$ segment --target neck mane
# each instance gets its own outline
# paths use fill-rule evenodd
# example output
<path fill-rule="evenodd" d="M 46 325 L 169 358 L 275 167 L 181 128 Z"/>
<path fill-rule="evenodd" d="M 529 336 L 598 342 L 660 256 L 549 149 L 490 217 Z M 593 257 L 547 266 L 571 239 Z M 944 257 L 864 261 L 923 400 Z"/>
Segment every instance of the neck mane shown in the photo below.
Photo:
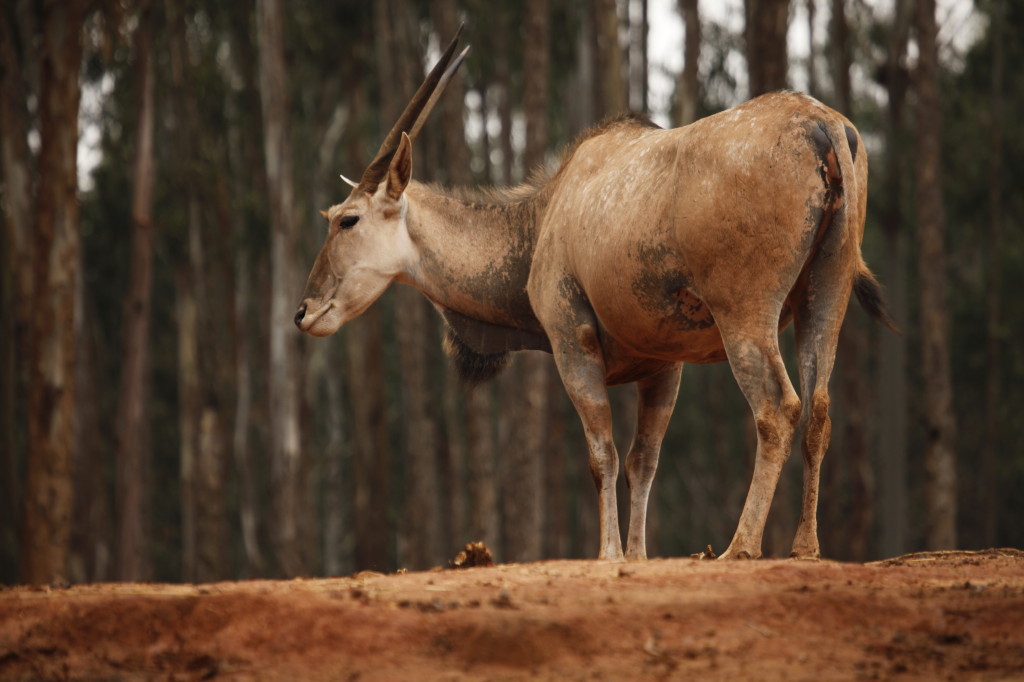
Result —
<path fill-rule="evenodd" d="M 532 349 L 551 351 L 549 340 L 533 312 L 526 289 L 540 226 L 549 202 L 563 170 L 582 142 L 620 127 L 656 128 L 649 120 L 632 114 L 611 118 L 584 132 L 563 154 L 553 171 L 536 172 L 527 183 L 512 187 L 495 189 L 445 188 L 413 181 L 405 191 L 408 202 L 407 227 L 418 257 L 397 280 L 418 288 L 441 312 L 450 326 L 446 346 L 466 381 L 474 383 L 490 378 L 506 364 L 509 351 Z"/>
<path fill-rule="evenodd" d="M 444 189 L 413 182 L 406 191 L 409 204 L 407 223 L 418 257 L 401 281 L 417 288 L 429 298 L 441 312 L 459 340 L 475 353 L 490 354 L 526 349 L 549 349 L 548 341 L 532 310 L 526 290 L 540 221 L 546 206 L 547 191 L 545 184 L 528 184 L 501 190 Z"/>

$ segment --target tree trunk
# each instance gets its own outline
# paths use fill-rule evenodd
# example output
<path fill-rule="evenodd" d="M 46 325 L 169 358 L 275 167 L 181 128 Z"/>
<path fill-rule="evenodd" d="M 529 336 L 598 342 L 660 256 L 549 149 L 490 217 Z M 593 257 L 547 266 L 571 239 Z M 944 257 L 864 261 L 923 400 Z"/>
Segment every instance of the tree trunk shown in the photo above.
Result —
<path fill-rule="evenodd" d="M 499 147 L 501 151 L 501 182 L 506 185 L 514 184 L 514 151 L 512 143 L 512 121 L 513 95 L 510 68 L 511 52 L 519 47 L 518 42 L 514 45 L 510 44 L 508 32 L 500 29 L 495 37 L 495 50 L 497 54 L 495 61 L 494 86 L 491 92 L 496 92 L 497 96 L 496 106 L 500 125 Z"/>
<path fill-rule="evenodd" d="M 207 261 L 211 265 L 204 274 L 208 293 L 202 308 L 204 397 L 200 425 L 200 446 L 197 470 L 199 515 L 197 532 L 200 579 L 205 582 L 227 579 L 235 575 L 231 540 L 234 536 L 229 517 L 231 449 L 234 433 L 231 405 L 241 384 L 236 369 L 236 330 L 234 310 L 236 291 L 234 260 L 240 242 L 232 218 L 235 213 L 230 206 L 228 179 L 222 176 L 209 183 L 205 203 L 212 224 L 223 227 L 205 231 L 210 257 Z M 226 145 L 212 140 L 203 134 L 202 148 L 216 150 L 220 159 L 225 162 Z M 315 519 L 308 519 L 302 527 L 311 528 Z"/>
<path fill-rule="evenodd" d="M 384 389 L 384 369 L 381 342 L 381 311 L 379 303 L 367 310 L 362 316 L 346 325 L 347 359 L 347 373 L 350 377 L 348 401 L 353 410 L 353 432 L 355 449 L 353 462 L 355 537 L 355 570 L 391 571 L 393 565 L 392 550 L 394 540 L 390 519 L 390 468 L 391 460 Z"/>
<path fill-rule="evenodd" d="M 434 117 L 440 118 L 443 141 L 441 170 L 447 183 L 456 186 L 469 186 L 472 182 L 470 151 L 466 141 L 464 122 L 465 98 L 464 72 L 460 69 L 452 78 L 437 105 L 438 110 Z M 434 21 L 438 32 L 439 44 L 444 45 L 455 33 L 459 25 L 455 0 L 434 0 L 431 5 Z"/>
<path fill-rule="evenodd" d="M 254 284 L 251 272 L 251 256 L 248 249 L 241 247 L 235 251 L 233 262 L 234 299 L 232 303 L 233 319 L 234 411 L 231 447 L 235 474 L 238 478 L 238 511 L 244 560 L 243 576 L 251 577 L 265 574 L 265 563 L 258 533 L 259 521 L 254 455 L 250 438 L 253 392 L 251 328 L 249 321 L 252 316 L 250 292 Z M 240 112 L 229 95 L 225 100 L 229 120 L 234 122 L 227 131 L 228 156 L 232 179 L 232 203 L 236 206 L 244 205 L 248 189 L 246 178 L 260 175 L 251 171 L 255 164 L 254 141 L 247 144 L 247 133 L 238 121 Z M 245 217 L 241 210 L 234 209 L 231 216 L 232 229 L 237 243 L 244 241 Z M 236 40 L 232 45 L 232 54 L 241 51 L 241 47 Z M 237 62 L 233 65 L 237 71 L 241 71 Z"/>
<path fill-rule="evenodd" d="M 77 165 L 79 73 L 82 57 L 81 29 L 84 12 L 82 3 L 74 0 L 44 7 L 42 15 L 40 94 L 38 105 L 40 141 L 33 262 L 34 278 L 30 335 L 35 340 L 29 352 L 28 414 L 29 430 L 21 562 L 21 581 L 36 584 L 66 581 L 72 502 L 71 459 L 74 435 L 76 319 L 75 302 L 80 280 L 78 271 L 79 253 L 79 215 L 77 199 Z"/>
<path fill-rule="evenodd" d="M 311 529 L 301 528 L 301 519 L 308 517 L 302 511 L 303 506 L 311 503 L 309 491 L 304 484 L 305 465 L 299 420 L 299 338 L 292 326 L 296 297 L 301 288 L 296 273 L 296 250 L 297 232 L 295 228 L 289 85 L 284 56 L 284 14 L 280 0 L 257 0 L 257 38 L 259 49 L 259 75 L 271 232 L 270 356 L 268 391 L 270 406 L 272 488 L 275 492 L 273 537 L 280 570 L 284 576 L 304 575 L 309 573 L 309 552 L 304 542 Z"/>
<path fill-rule="evenodd" d="M 527 0 L 525 7 L 526 18 L 525 37 L 526 48 L 523 55 L 523 94 L 522 99 L 523 113 L 526 120 L 526 139 L 523 164 L 528 171 L 542 165 L 547 151 L 548 141 L 547 108 L 548 110 L 550 13 L 548 0 Z"/>
<path fill-rule="evenodd" d="M 184 234 L 186 260 L 179 264 L 175 272 L 176 314 L 177 331 L 178 409 L 180 438 L 179 453 L 182 577 L 186 581 L 197 581 L 197 519 L 195 475 L 199 443 L 199 408 L 201 401 L 201 379 L 199 337 L 198 289 L 201 285 L 201 246 L 198 199 L 195 195 L 198 184 L 194 177 L 191 160 L 195 158 L 196 119 L 194 103 L 188 90 L 186 24 L 183 13 L 175 11 L 174 3 L 166 3 L 166 7 L 171 33 L 169 39 L 169 56 L 172 86 L 180 96 L 170 99 L 175 111 L 181 143 L 175 150 L 175 176 L 182 189 L 187 210 Z"/>
<path fill-rule="evenodd" d="M 787 40 L 789 0 L 745 0 L 745 37 L 749 79 L 750 96 L 754 97 L 764 93 L 785 88 L 787 83 L 788 64 L 787 51 Z"/>
<path fill-rule="evenodd" d="M 15 582 L 21 493 L 17 462 L 23 457 L 24 425 L 27 417 L 24 413 L 25 367 L 31 345 L 28 340 L 33 281 L 32 186 L 32 155 L 28 145 L 29 115 L 27 108 L 28 88 L 24 77 L 29 57 L 17 49 L 19 42 L 24 46 L 29 40 L 17 41 L 17 35 L 31 33 L 23 27 L 16 27 L 14 3 L 6 3 L 0 13 L 0 175 L 3 185 L 3 231 L 0 235 L 0 250 L 3 254 L 0 277 L 0 496 L 3 500 L 0 512 L 7 521 L 0 530 L 0 579 Z"/>
<path fill-rule="evenodd" d="M 885 557 L 897 556 L 909 551 L 908 535 L 907 436 L 908 431 L 907 398 L 907 345 L 905 335 L 881 334 L 879 340 L 878 393 L 879 479 L 880 517 L 886 520 L 880 530 L 879 553 Z M 895 320 L 907 320 L 907 300 L 908 240 L 903 209 L 904 179 L 909 173 L 906 167 L 903 141 L 907 135 L 902 121 L 908 81 L 904 63 L 910 23 L 910 4 L 904 0 L 896 0 L 893 31 L 888 50 L 885 75 L 889 103 L 886 136 L 886 162 L 884 173 L 889 199 L 882 222 L 885 241 L 884 258 L 881 265 L 882 280 L 886 283 L 888 300 Z"/>
<path fill-rule="evenodd" d="M 25 80 L 25 73 L 29 68 L 27 56 L 18 51 L 18 44 L 30 44 L 32 36 L 21 36 L 14 11 L 13 2 L 4 7 L 0 16 L 0 169 L 4 184 L 4 230 L 3 234 L 6 256 L 3 266 L 11 278 L 13 297 L 12 316 L 7 316 L 17 331 L 21 330 L 18 342 L 22 353 L 28 350 L 22 346 L 24 331 L 30 321 L 31 295 L 33 283 L 32 255 L 33 241 L 32 208 L 32 153 L 28 145 L 29 115 L 27 107 L 29 88 Z M 5 382 L 12 375 L 5 374 Z"/>
<path fill-rule="evenodd" d="M 441 480 L 447 494 L 442 494 L 439 502 L 442 506 L 442 546 L 449 552 L 462 546 L 469 541 L 475 541 L 469 536 L 468 501 L 466 488 L 467 470 L 467 453 L 465 436 L 465 426 L 468 420 L 462 392 L 456 378 L 451 371 L 446 371 L 441 378 L 443 382 L 442 392 L 443 433 L 439 441 L 439 457 L 442 461 Z M 441 357 L 441 364 L 447 360 Z"/>
<path fill-rule="evenodd" d="M 679 0 L 679 10 L 683 16 L 685 31 L 684 64 L 677 86 L 677 125 L 682 126 L 687 125 L 698 119 L 700 96 L 698 70 L 701 42 L 701 27 L 697 0 Z"/>
<path fill-rule="evenodd" d="M 323 570 L 325 576 L 339 576 L 345 574 L 351 565 L 351 548 L 346 546 L 346 538 L 349 534 L 350 515 L 346 513 L 347 494 L 344 487 L 345 479 L 344 473 L 346 449 L 345 431 L 342 420 L 343 409 L 342 382 L 332 370 L 325 384 L 327 399 L 325 406 L 329 421 L 327 441 L 322 473 L 323 497 Z M 336 343 L 328 355 L 328 364 L 331 369 L 340 366 L 340 349 Z"/>
<path fill-rule="evenodd" d="M 197 514 L 195 473 L 198 456 L 201 389 L 199 354 L 199 316 L 196 287 L 197 274 L 200 270 L 199 235 L 196 200 L 190 197 L 187 233 L 188 251 L 188 262 L 183 264 L 176 273 L 178 349 L 180 455 L 179 463 L 181 496 L 182 576 L 185 581 L 197 581 Z"/>
<path fill-rule="evenodd" d="M 820 98 L 817 69 L 818 55 L 818 49 L 816 41 L 816 20 L 817 0 L 806 0 L 805 4 L 807 13 L 808 43 L 809 47 L 808 54 L 808 63 L 807 67 L 808 75 L 808 83 L 807 92 L 813 97 Z"/>
<path fill-rule="evenodd" d="M 77 400 L 76 449 L 73 456 L 74 498 L 74 517 L 72 531 L 72 554 L 70 579 L 73 583 L 110 581 L 115 579 L 115 559 L 114 544 L 117 535 L 113 502 L 110 498 L 107 472 L 109 461 L 100 413 L 100 407 L 94 395 L 79 391 Z M 100 345 L 96 311 L 83 299 L 83 323 L 78 344 L 76 379 L 78 386 L 96 386 L 99 381 L 97 365 Z"/>
<path fill-rule="evenodd" d="M 639 16 L 635 17 L 628 10 L 630 17 L 630 39 L 629 82 L 629 109 L 648 113 L 648 92 L 649 88 L 648 75 L 649 68 L 648 63 L 649 4 L 648 0 L 638 0 L 639 7 L 636 8 Z"/>
<path fill-rule="evenodd" d="M 235 318 L 235 407 L 232 439 L 233 461 L 238 478 L 239 494 L 238 509 L 245 560 L 245 576 L 263 575 L 265 565 L 258 532 L 259 525 L 258 506 L 254 468 L 255 464 L 251 449 L 249 430 L 252 412 L 252 363 L 247 323 L 250 312 L 249 294 L 252 281 L 248 257 L 244 249 L 238 249 L 234 261 L 235 289 L 234 314 Z"/>
<path fill-rule="evenodd" d="M 1005 70 L 1005 32 L 1006 3 L 998 0 L 992 6 L 991 36 L 992 44 L 992 79 L 990 99 L 991 120 L 989 174 L 989 225 L 986 339 L 985 431 L 978 499 L 981 505 L 981 547 L 997 546 L 999 535 L 999 513 L 1002 487 L 998 469 L 1003 408 L 1001 378 L 1005 370 L 1003 366 L 1003 288 L 1002 284 L 1003 232 L 1003 146 Z"/>
<path fill-rule="evenodd" d="M 544 460 L 546 455 L 547 415 L 547 384 L 550 372 L 550 358 L 532 351 L 522 353 L 518 363 L 518 390 L 513 410 L 514 415 L 508 428 L 517 433 L 503 453 L 505 465 L 502 472 L 504 495 L 505 552 L 504 561 L 537 561 L 542 557 L 544 520 Z"/>
<path fill-rule="evenodd" d="M 565 113 L 566 119 L 564 135 L 570 139 L 592 123 L 596 117 L 597 89 L 594 83 L 594 68 L 596 59 L 593 54 L 596 48 L 596 32 L 593 28 L 594 20 L 593 2 L 586 2 L 576 13 L 580 24 L 575 49 L 575 64 L 568 79 L 567 90 L 576 93 L 576 97 L 567 98 L 565 105 Z"/>
<path fill-rule="evenodd" d="M 419 292 L 409 287 L 401 287 L 395 294 L 396 332 L 399 349 L 399 364 L 401 369 L 406 447 L 405 553 L 401 565 L 416 571 L 442 564 L 445 554 L 441 545 L 440 490 L 438 476 L 438 432 L 429 407 L 431 403 L 426 341 L 435 342 L 435 336 L 429 332 L 427 303 Z"/>
<path fill-rule="evenodd" d="M 151 299 L 152 214 L 153 186 L 155 176 L 154 155 L 155 69 L 152 51 L 152 8 L 143 3 L 135 36 L 135 53 L 139 98 L 134 162 L 129 282 L 123 305 L 122 366 L 117 415 L 116 487 L 118 506 L 118 542 L 117 575 L 121 581 L 141 581 L 149 578 L 147 530 L 149 516 L 147 475 L 150 462 L 148 412 L 149 387 L 148 376 L 149 334 Z"/>
<path fill-rule="evenodd" d="M 935 0 L 917 0 L 917 35 L 920 52 L 915 82 L 918 96 L 916 122 L 916 201 L 918 220 L 918 269 L 920 293 L 920 309 L 921 367 L 924 396 L 925 451 L 924 456 L 925 478 L 926 544 L 929 550 L 951 549 L 956 547 L 957 483 L 955 455 L 956 421 L 953 411 L 950 357 L 950 334 L 946 282 L 945 222 L 941 149 L 942 105 L 939 90 L 939 73 Z"/>
<path fill-rule="evenodd" d="M 566 441 L 566 415 L 564 404 L 566 398 L 562 384 L 556 372 L 552 371 L 547 387 L 548 421 L 547 433 L 546 458 L 544 469 L 545 482 L 544 539 L 544 556 L 551 558 L 567 558 L 571 553 L 569 521 L 570 511 L 569 507 L 570 501 L 568 490 L 571 480 L 569 462 L 570 453 Z"/>
<path fill-rule="evenodd" d="M 750 412 L 743 404 L 738 411 L 730 404 L 728 392 L 730 388 L 726 382 L 732 379 L 729 373 L 716 367 L 700 373 L 702 386 L 696 395 L 706 396 L 706 417 L 709 428 L 710 445 L 707 454 L 710 458 L 709 468 L 713 473 L 715 497 L 723 502 L 724 514 L 713 516 L 713 536 L 722 538 L 722 547 L 726 547 L 738 521 L 752 470 L 752 466 L 748 464 L 750 448 L 757 446 L 754 424 L 745 417 Z M 738 439 L 742 455 L 737 459 L 735 443 Z M 741 430 L 739 439 L 729 437 L 737 430 Z"/>
<path fill-rule="evenodd" d="M 229 362 L 233 365 L 233 422 L 231 440 L 231 457 L 234 473 L 237 478 L 238 513 L 244 559 L 242 577 L 266 576 L 266 561 L 259 531 L 261 512 L 264 508 L 258 492 L 258 457 L 260 437 L 253 438 L 253 389 L 258 376 L 254 377 L 254 348 L 260 348 L 260 336 L 255 331 L 263 326 L 252 322 L 262 314 L 253 308 L 252 292 L 259 277 L 254 276 L 253 265 L 258 267 L 257 246 L 249 243 L 246 212 L 240 209 L 251 201 L 251 197 L 266 196 L 265 177 L 261 152 L 262 134 L 259 117 L 260 103 L 256 86 L 255 49 L 247 25 L 249 9 L 235 6 L 232 10 L 235 28 L 228 35 L 232 60 L 223 63 L 231 78 L 244 86 L 241 97 L 229 90 L 225 91 L 224 108 L 229 124 L 226 131 L 227 158 L 230 170 L 230 213 L 231 237 L 236 245 L 232 259 L 233 298 L 230 302 L 233 317 L 232 334 L 233 346 Z M 177 4 L 170 0 L 168 8 Z"/>
<path fill-rule="evenodd" d="M 210 582 L 227 579 L 229 575 L 229 535 L 225 521 L 227 517 L 224 478 L 226 435 L 218 410 L 206 404 L 200 412 L 195 482 L 196 488 L 196 580 L 200 582 Z"/>
<path fill-rule="evenodd" d="M 485 385 L 467 393 L 467 473 L 469 534 L 474 541 L 482 541 L 495 550 L 498 544 L 500 519 L 498 511 L 495 454 L 496 440 L 492 414 L 493 404 L 491 393 L 492 387 Z"/>
<path fill-rule="evenodd" d="M 834 96 L 835 104 L 839 111 L 849 117 L 852 116 L 852 89 L 851 76 L 852 54 L 846 8 L 847 0 L 832 0 L 831 34 L 832 38 L 832 55 Z"/>
<path fill-rule="evenodd" d="M 595 102 L 595 117 L 599 119 L 605 116 L 625 112 L 628 107 L 628 92 L 625 86 L 624 70 L 625 56 L 619 38 L 619 19 L 616 0 L 592 0 L 593 26 L 595 41 L 595 48 L 592 54 L 594 61 L 594 83 L 597 95 Z"/>
<path fill-rule="evenodd" d="M 638 387 L 633 383 L 609 388 L 609 395 L 613 425 L 613 440 L 621 461 L 625 460 L 636 434 L 638 415 Z M 625 475 L 620 475 L 617 480 L 617 495 L 618 515 L 622 532 L 626 532 L 630 510 L 630 493 Z M 655 511 L 650 517 L 657 517 L 657 512 Z M 655 524 L 649 524 L 649 530 Z"/>
<path fill-rule="evenodd" d="M 642 0 L 641 11 L 641 24 L 642 24 L 640 45 L 641 53 L 641 110 L 646 113 L 650 112 L 649 101 L 649 75 L 650 71 L 649 64 L 649 32 L 650 28 L 649 15 L 649 0 Z"/>
<path fill-rule="evenodd" d="M 219 264 L 226 257 L 225 238 L 233 229 L 223 187 L 211 193 L 196 163 L 201 150 L 215 146 L 205 139 L 189 65 L 185 14 L 172 1 L 165 4 L 170 33 L 168 42 L 172 85 L 177 96 L 170 101 L 180 143 L 174 151 L 174 177 L 186 208 L 184 239 L 187 259 L 176 270 L 180 445 L 182 572 L 185 580 L 206 581 L 228 577 L 229 569 L 224 481 L 228 427 L 218 406 L 227 400 L 226 385 L 239 386 L 239 378 L 235 373 L 232 330 L 234 319 L 210 311 L 234 310 L 231 281 L 234 273 L 219 268 L 217 277 L 210 276 L 205 264 Z M 204 208 L 213 204 L 216 223 L 228 226 L 223 231 L 204 230 Z M 219 286 L 226 278 L 228 286 Z"/>
<path fill-rule="evenodd" d="M 479 178 L 480 183 L 484 185 L 495 185 L 495 171 L 491 161 L 492 141 L 486 125 L 491 105 L 488 101 L 488 87 L 482 86 L 477 89 L 480 105 L 480 120 L 481 130 L 480 139 L 482 166 Z"/>

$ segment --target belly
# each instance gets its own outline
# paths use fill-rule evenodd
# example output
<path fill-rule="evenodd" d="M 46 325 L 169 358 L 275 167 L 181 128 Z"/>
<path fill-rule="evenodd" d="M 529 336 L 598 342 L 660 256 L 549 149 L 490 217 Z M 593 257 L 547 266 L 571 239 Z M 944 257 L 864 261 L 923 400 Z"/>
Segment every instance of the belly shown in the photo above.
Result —
<path fill-rule="evenodd" d="M 603 344 L 609 369 L 621 366 L 623 370 L 634 360 L 650 359 L 667 362 L 709 363 L 726 359 L 721 337 L 712 312 L 696 291 L 683 263 L 668 253 L 633 259 L 641 266 L 604 269 L 606 275 L 583 284 L 601 326 Z"/>

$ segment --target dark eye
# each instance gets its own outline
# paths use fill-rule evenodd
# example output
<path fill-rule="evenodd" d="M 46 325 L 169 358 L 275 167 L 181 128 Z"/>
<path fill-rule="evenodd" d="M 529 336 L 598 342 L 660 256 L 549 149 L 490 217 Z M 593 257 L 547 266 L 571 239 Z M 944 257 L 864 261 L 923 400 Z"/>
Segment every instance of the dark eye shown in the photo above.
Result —
<path fill-rule="evenodd" d="M 360 217 L 351 215 L 342 217 L 339 222 L 339 226 L 343 229 L 349 229 L 358 223 Z"/>

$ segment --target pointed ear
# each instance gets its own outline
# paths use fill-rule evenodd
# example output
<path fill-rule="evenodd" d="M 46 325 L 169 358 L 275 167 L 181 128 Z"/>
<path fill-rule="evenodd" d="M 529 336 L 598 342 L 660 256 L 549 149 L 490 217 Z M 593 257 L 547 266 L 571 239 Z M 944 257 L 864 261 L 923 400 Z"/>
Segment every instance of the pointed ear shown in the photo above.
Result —
<path fill-rule="evenodd" d="M 328 212 L 324 210 L 320 210 L 320 213 L 324 219 L 329 219 L 329 214 Z"/>
<path fill-rule="evenodd" d="M 407 134 L 403 132 L 401 140 L 388 169 L 387 182 L 387 194 L 390 198 L 395 200 L 399 199 L 410 181 L 412 168 L 411 140 Z"/>

